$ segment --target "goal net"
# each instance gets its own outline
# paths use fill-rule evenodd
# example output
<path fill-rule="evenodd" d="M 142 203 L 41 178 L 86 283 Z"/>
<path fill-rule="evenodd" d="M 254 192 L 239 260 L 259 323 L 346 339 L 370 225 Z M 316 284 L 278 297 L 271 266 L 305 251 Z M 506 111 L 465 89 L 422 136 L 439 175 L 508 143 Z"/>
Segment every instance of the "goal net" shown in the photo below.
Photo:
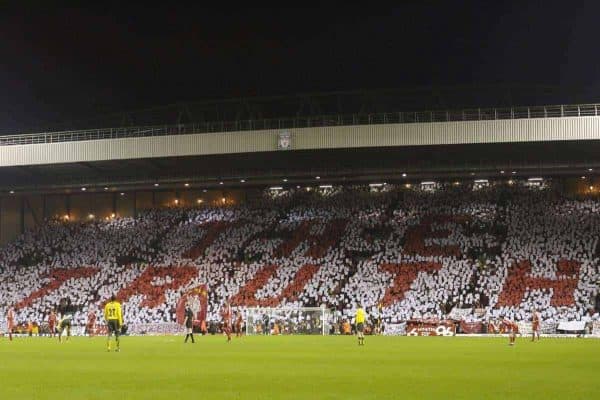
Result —
<path fill-rule="evenodd" d="M 324 335 L 329 334 L 333 314 L 332 310 L 322 307 L 284 308 L 248 308 L 244 310 L 246 325 L 246 334 L 251 335 L 288 335 L 293 334 L 316 335 Z"/>

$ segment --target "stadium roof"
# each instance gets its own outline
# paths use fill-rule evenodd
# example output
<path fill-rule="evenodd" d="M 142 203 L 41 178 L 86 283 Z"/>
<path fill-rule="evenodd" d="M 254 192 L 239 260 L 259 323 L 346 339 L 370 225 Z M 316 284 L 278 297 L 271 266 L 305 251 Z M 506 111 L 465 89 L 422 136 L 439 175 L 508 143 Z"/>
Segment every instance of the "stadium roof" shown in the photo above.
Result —
<path fill-rule="evenodd" d="M 28 192 L 69 191 L 84 186 L 94 189 L 109 186 L 124 189 L 154 189 L 154 183 L 177 185 L 183 182 L 190 182 L 203 187 L 263 186 L 281 183 L 284 178 L 290 183 L 313 183 L 317 175 L 331 183 L 380 180 L 457 179 L 501 177 L 500 171 L 515 171 L 516 177 L 571 175 L 581 175 L 591 169 L 600 172 L 600 140 L 574 140 L 558 142 L 542 142 L 439 145 L 433 146 L 350 148 L 189 156 L 80 162 L 65 164 L 13 166 L 0 168 L 0 193 L 6 194 L 13 190 Z M 369 120 L 351 120 L 349 125 L 363 124 L 460 121 L 598 116 L 600 109 L 599 105 L 586 105 L 522 107 L 498 109 L 481 108 L 451 112 L 413 112 L 369 115 Z M 0 137 L 0 145 L 14 145 L 32 143 L 52 143 L 68 141 L 105 139 L 97 135 L 111 134 L 105 138 L 152 136 L 154 131 L 137 127 L 124 127 L 113 130 L 96 129 L 88 131 L 58 132 Z M 345 125 L 347 120 L 322 116 L 253 121 L 257 124 L 278 123 L 280 128 L 286 128 L 288 123 L 303 124 L 310 120 L 311 126 Z M 229 124 L 221 122 L 192 125 L 200 133 L 202 125 L 212 132 L 244 129 L 244 124 Z M 167 128 L 158 135 L 171 135 Z M 250 129 L 258 127 L 250 124 L 245 128 Z M 191 125 L 177 125 L 173 127 L 188 127 Z"/>
<path fill-rule="evenodd" d="M 234 154 L 208 156 L 178 157 L 32 166 L 6 167 L 0 169 L 0 193 L 7 194 L 11 190 L 30 192 L 45 192 L 77 190 L 83 185 L 91 190 L 101 190 L 106 186 L 117 187 L 121 190 L 140 189 L 155 189 L 154 183 L 161 182 L 161 188 L 171 186 L 180 187 L 185 182 L 204 188 L 256 187 L 282 183 L 287 178 L 286 184 L 315 184 L 319 175 L 320 182 L 333 183 L 367 182 L 375 180 L 410 182 L 426 179 L 469 179 L 515 177 L 579 175 L 592 173 L 588 169 L 600 172 L 600 141 L 574 141 L 554 143 L 484 144 L 387 148 L 370 148 Z"/>
<path fill-rule="evenodd" d="M 576 87 L 566 86 L 511 84 L 490 84 L 482 85 L 425 86 L 400 88 L 372 89 L 326 92 L 302 92 L 284 95 L 266 96 L 248 96 L 175 103 L 139 109 L 128 110 L 76 120 L 61 120 L 31 127 L 27 132 L 75 130 L 135 126 L 148 126 L 229 121 L 260 120 L 346 114 L 371 114 L 397 112 L 429 111 L 471 108 L 490 108 L 527 106 L 542 106 L 548 104 L 571 104 L 582 103 L 599 100 L 584 95 L 585 91 Z M 26 132 L 5 132 L 2 134 L 17 134 Z"/>

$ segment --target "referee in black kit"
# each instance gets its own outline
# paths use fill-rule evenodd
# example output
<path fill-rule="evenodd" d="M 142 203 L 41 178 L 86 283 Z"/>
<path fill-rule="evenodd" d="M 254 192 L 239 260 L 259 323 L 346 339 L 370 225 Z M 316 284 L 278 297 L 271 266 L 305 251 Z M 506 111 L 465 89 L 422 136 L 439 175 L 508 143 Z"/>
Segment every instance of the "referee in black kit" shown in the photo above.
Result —
<path fill-rule="evenodd" d="M 185 309 L 185 313 L 184 324 L 186 328 L 186 335 L 184 343 L 187 343 L 188 339 L 191 338 L 191 343 L 195 343 L 193 335 L 193 322 L 194 316 L 189 304 L 187 304 Z"/>

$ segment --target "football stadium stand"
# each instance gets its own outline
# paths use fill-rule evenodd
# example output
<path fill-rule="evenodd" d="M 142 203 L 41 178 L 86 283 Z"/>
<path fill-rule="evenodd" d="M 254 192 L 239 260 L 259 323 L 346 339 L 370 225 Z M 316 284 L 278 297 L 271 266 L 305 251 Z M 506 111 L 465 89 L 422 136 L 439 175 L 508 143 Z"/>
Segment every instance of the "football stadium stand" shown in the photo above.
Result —
<path fill-rule="evenodd" d="M 255 307 L 328 307 L 339 320 L 350 319 L 360 302 L 372 319 L 389 325 L 417 319 L 445 319 L 458 312 L 462 321 L 483 323 L 504 316 L 519 321 L 530 321 L 532 308 L 539 310 L 545 323 L 599 318 L 595 310 L 599 278 L 600 201 L 594 197 L 574 198 L 551 186 L 543 190 L 520 184 L 493 185 L 476 190 L 470 185 L 447 184 L 433 191 L 389 185 L 376 192 L 365 186 L 341 186 L 322 190 L 290 189 L 278 196 L 265 196 L 243 205 L 229 206 L 176 207 L 143 211 L 134 218 L 74 221 L 51 219 L 0 249 L 0 316 L 14 305 L 18 322 L 44 324 L 51 309 L 67 296 L 75 307 L 74 325 L 84 325 L 90 309 L 98 314 L 109 297 L 116 293 L 124 307 L 124 318 L 127 324 L 173 324 L 176 320 L 177 303 L 183 294 L 202 285 L 207 288 L 208 303 L 207 322 L 220 321 L 219 310 L 228 301 L 234 308 Z"/>

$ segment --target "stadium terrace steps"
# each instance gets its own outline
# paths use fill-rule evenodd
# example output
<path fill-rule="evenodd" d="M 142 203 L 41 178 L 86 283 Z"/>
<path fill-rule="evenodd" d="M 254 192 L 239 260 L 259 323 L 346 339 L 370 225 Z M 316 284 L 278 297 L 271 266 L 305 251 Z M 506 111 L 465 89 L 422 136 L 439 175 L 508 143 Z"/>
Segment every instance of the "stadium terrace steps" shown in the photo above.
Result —
<path fill-rule="evenodd" d="M 375 196 L 347 191 L 326 199 L 322 194 L 302 192 L 291 208 L 287 199 L 282 203 L 266 198 L 264 204 L 227 207 L 171 208 L 142 212 L 135 218 L 115 218 L 108 221 L 49 221 L 0 250 L 0 315 L 8 305 L 18 305 L 17 320 L 46 321 L 48 309 L 68 295 L 76 307 L 75 324 L 84 324 L 88 309 L 95 309 L 100 317 L 100 303 L 115 292 L 121 298 L 130 323 L 163 323 L 171 320 L 173 306 L 192 283 L 208 286 L 208 320 L 219 321 L 219 308 L 228 298 L 237 306 L 315 305 L 324 303 L 349 317 L 360 300 L 370 316 L 378 313 L 377 304 L 384 303 L 380 311 L 386 321 L 445 315 L 448 305 L 483 308 L 487 319 L 503 314 L 520 321 L 527 320 L 533 304 L 541 307 L 544 319 L 558 320 L 582 317 L 599 302 L 597 283 L 599 266 L 596 250 L 600 233 L 600 201 L 596 198 L 575 201 L 556 192 L 514 186 L 475 192 L 462 186 L 429 194 L 404 188 Z M 17 265 L 13 262 L 32 249 L 44 249 L 45 260 L 35 265 Z M 130 254 L 139 261 L 125 267 L 115 261 L 115 254 Z M 511 201 L 501 206 L 498 200 L 506 190 Z M 247 247 L 252 249 L 252 257 L 239 257 Z M 71 269 L 56 267 L 64 265 L 83 266 Z M 222 221 L 200 224 L 196 221 Z M 532 260 L 517 264 L 514 260 Z M 156 245 L 161 252 L 151 251 Z"/>

